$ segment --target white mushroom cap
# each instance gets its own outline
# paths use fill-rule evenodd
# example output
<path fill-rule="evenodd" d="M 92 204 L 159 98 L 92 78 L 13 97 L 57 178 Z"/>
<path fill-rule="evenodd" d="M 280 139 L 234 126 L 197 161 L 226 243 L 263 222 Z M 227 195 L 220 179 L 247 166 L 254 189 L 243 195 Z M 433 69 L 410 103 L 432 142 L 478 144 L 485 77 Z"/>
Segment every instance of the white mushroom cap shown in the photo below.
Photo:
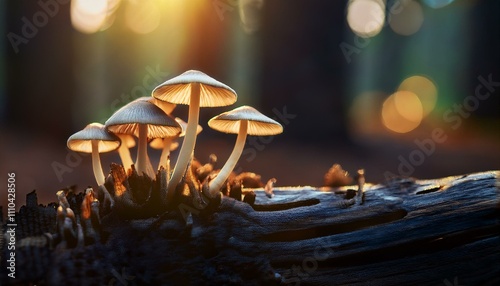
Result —
<path fill-rule="evenodd" d="M 99 186 L 104 186 L 105 178 L 102 168 L 99 153 L 112 151 L 118 148 L 121 143 L 120 139 L 115 135 L 107 131 L 104 125 L 97 123 L 91 123 L 82 130 L 70 136 L 67 142 L 68 148 L 74 151 L 88 153 L 92 153 L 92 166 L 95 178 Z"/>
<path fill-rule="evenodd" d="M 120 138 L 121 142 L 122 145 L 127 147 L 128 148 L 134 148 L 132 147 L 136 146 L 136 142 L 133 136 L 129 134 L 114 134 L 116 135 Z"/>
<path fill-rule="evenodd" d="M 270 118 L 262 114 L 255 109 L 249 106 L 242 106 L 232 110 L 221 114 L 209 120 L 208 125 L 212 128 L 221 132 L 238 134 L 234 148 L 226 162 L 215 178 L 210 182 L 207 195 L 211 198 L 213 198 L 218 194 L 220 189 L 231 173 L 243 151 L 247 135 L 257 135 L 261 136 L 278 134 L 283 132 L 282 125 Z"/>
<path fill-rule="evenodd" d="M 141 100 L 137 101 L 133 101 L 124 106 L 117 111 L 106 121 L 105 126 L 111 131 L 118 134 L 130 134 L 139 137 L 139 124 L 148 124 L 148 139 L 155 138 L 159 138 L 178 135 L 181 131 L 181 128 L 177 122 L 173 118 L 162 111 L 159 107 L 148 101 Z"/>
<path fill-rule="evenodd" d="M 260 136 L 275 135 L 283 132 L 283 127 L 276 121 L 264 115 L 252 107 L 248 106 L 242 106 L 214 117 L 208 121 L 208 125 L 213 129 L 225 133 L 238 134 L 240 129 L 240 120 L 248 120 L 248 125 L 247 134 Z"/>
<path fill-rule="evenodd" d="M 153 97 L 163 101 L 166 101 L 171 103 L 188 105 L 190 104 L 191 88 L 192 83 L 200 83 L 200 107 L 214 107 L 232 105 L 237 99 L 236 92 L 228 86 L 218 81 L 202 72 L 194 70 L 189 70 L 178 76 L 166 81 L 155 88 L 152 93 Z"/>
<path fill-rule="evenodd" d="M 179 136 L 180 137 L 181 137 L 185 136 L 187 125 L 187 123 L 181 119 L 177 117 L 175 119 L 177 123 L 181 126 L 182 130 Z M 198 125 L 197 128 L 196 134 L 198 135 L 203 129 L 201 125 Z"/>
<path fill-rule="evenodd" d="M 139 140 L 136 164 L 136 170 L 139 175 L 145 174 L 154 180 L 156 174 L 147 155 L 147 139 L 169 137 L 176 136 L 181 133 L 181 128 L 176 121 L 157 106 L 149 101 L 145 100 L 137 100 L 129 103 L 118 110 L 106 121 L 106 127 L 114 133 L 129 134 L 137 136 Z"/>
<path fill-rule="evenodd" d="M 83 130 L 77 132 L 69 137 L 67 141 L 67 147 L 74 151 L 86 153 L 92 153 L 92 140 L 99 140 L 97 145 L 99 153 L 109 152 L 117 149 L 120 145 L 120 138 L 106 130 L 105 125 L 98 123 L 91 123 L 86 126 Z"/>

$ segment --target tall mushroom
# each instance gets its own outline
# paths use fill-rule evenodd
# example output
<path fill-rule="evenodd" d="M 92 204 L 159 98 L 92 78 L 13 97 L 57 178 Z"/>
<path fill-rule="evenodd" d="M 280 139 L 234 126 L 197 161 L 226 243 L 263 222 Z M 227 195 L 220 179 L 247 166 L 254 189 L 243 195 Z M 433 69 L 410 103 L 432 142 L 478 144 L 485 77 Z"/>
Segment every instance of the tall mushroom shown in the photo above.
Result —
<path fill-rule="evenodd" d="M 158 166 L 158 170 L 162 166 L 165 168 L 169 167 L 167 162 L 169 161 L 170 152 L 176 149 L 179 144 L 175 140 L 181 137 L 185 137 L 185 131 L 188 123 L 177 117 L 174 119 L 178 122 L 182 129 L 180 134 L 176 136 L 167 137 L 163 138 L 156 138 L 150 142 L 150 147 L 157 149 L 161 149 L 162 151 Z M 197 136 L 203 129 L 199 124 L 196 132 Z"/>
<path fill-rule="evenodd" d="M 209 194 L 205 194 L 211 198 L 214 198 L 218 193 L 223 184 L 230 175 L 243 151 L 247 135 L 267 136 L 279 134 L 283 132 L 283 127 L 276 121 L 264 115 L 252 107 L 248 106 L 242 106 L 219 115 L 209 120 L 208 124 L 211 128 L 221 132 L 227 133 L 238 134 L 235 145 L 231 154 L 223 167 L 214 179 L 209 184 Z"/>
<path fill-rule="evenodd" d="M 159 107 L 148 101 L 137 100 L 129 103 L 118 110 L 106 121 L 105 126 L 111 131 L 118 134 L 127 134 L 134 135 L 139 138 L 136 166 L 137 172 L 141 175 L 144 173 L 154 180 L 155 172 L 152 167 L 147 154 L 147 140 L 154 138 L 173 136 L 181 132 L 181 128 L 175 120 L 160 109 Z"/>
<path fill-rule="evenodd" d="M 67 141 L 67 147 L 71 150 L 79 152 L 88 153 L 92 153 L 92 163 L 94 175 L 98 186 L 104 185 L 105 179 L 100 159 L 99 153 L 102 153 L 112 151 L 116 149 L 120 146 L 120 139 L 115 135 L 107 131 L 104 125 L 97 123 L 92 123 L 87 125 L 84 129 L 70 136 Z"/>
<path fill-rule="evenodd" d="M 237 98 L 236 92 L 228 86 L 199 71 L 193 70 L 189 70 L 178 76 L 166 81 L 155 88 L 152 93 L 155 98 L 172 103 L 189 105 L 188 124 L 186 130 L 186 134 L 171 178 L 169 182 L 167 199 L 171 198 L 177 185 L 181 180 L 186 168 L 190 161 L 194 150 L 196 139 L 196 134 L 199 118 L 199 107 L 209 107 L 226 106 L 234 103 Z"/>

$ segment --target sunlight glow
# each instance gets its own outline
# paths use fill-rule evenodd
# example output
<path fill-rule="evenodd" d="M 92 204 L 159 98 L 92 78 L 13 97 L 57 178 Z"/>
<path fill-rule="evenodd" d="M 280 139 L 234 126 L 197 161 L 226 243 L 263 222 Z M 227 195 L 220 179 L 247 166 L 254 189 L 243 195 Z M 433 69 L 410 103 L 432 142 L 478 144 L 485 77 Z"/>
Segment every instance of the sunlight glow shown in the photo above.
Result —
<path fill-rule="evenodd" d="M 372 37 L 378 34 L 382 29 L 384 24 L 385 18 L 385 3 L 380 0 L 351 0 L 348 5 L 347 12 L 347 21 L 352 31 L 357 35 L 364 38 Z"/>
<path fill-rule="evenodd" d="M 94 33 L 100 31 L 103 26 L 106 22 L 108 11 L 108 0 L 72 0 L 71 5 L 71 21 L 74 28 L 80 32 L 89 34 Z"/>
<path fill-rule="evenodd" d="M 127 26 L 134 32 L 140 34 L 146 34 L 152 32 L 159 26 L 161 18 L 161 10 L 159 5 L 157 1 L 153 0 L 129 0 L 127 4 L 125 12 L 126 22 Z"/>

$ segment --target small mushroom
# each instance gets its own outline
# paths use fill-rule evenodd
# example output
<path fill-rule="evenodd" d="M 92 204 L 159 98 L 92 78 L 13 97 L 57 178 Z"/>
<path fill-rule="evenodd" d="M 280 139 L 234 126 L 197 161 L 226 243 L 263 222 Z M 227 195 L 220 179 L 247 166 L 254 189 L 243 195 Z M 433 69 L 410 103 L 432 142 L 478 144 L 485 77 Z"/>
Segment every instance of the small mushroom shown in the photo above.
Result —
<path fill-rule="evenodd" d="M 120 139 L 115 135 L 107 131 L 104 125 L 97 123 L 91 123 L 82 130 L 70 136 L 67 142 L 67 147 L 71 150 L 79 152 L 88 153 L 92 153 L 92 163 L 94 175 L 97 183 L 100 186 L 104 185 L 105 179 L 101 164 L 99 153 L 102 153 L 112 151 L 116 149 L 120 146 Z"/>
<path fill-rule="evenodd" d="M 121 140 L 121 144 L 119 148 L 118 147 L 118 152 L 123 166 L 126 171 L 130 169 L 133 163 L 129 149 L 135 146 L 136 144 L 135 140 L 133 136 L 128 134 L 116 134 L 120 139 Z"/>
<path fill-rule="evenodd" d="M 181 132 L 181 128 L 175 120 L 160 109 L 159 107 L 148 101 L 141 100 L 137 100 L 129 103 L 118 110 L 106 121 L 105 125 L 111 131 L 117 134 L 128 134 L 136 136 L 139 140 L 136 164 L 136 168 L 139 175 L 145 174 L 153 180 L 155 177 L 155 172 L 152 167 L 147 152 L 147 139 L 174 136 Z"/>
<path fill-rule="evenodd" d="M 158 166 L 158 170 L 162 166 L 169 169 L 169 160 L 170 152 L 176 149 L 179 145 L 179 143 L 174 141 L 177 139 L 185 136 L 185 131 L 188 124 L 181 119 L 177 117 L 175 119 L 180 126 L 181 126 L 182 130 L 180 134 L 176 136 L 167 137 L 163 138 L 157 138 L 153 139 L 150 143 L 150 147 L 157 149 L 161 149 L 162 151 Z M 196 132 L 199 134 L 203 129 L 199 124 Z"/>
<path fill-rule="evenodd" d="M 215 179 L 210 182 L 209 189 L 209 194 L 205 194 L 212 198 L 216 196 L 222 186 L 234 168 L 243 150 L 247 135 L 252 135 L 263 136 L 279 134 L 283 132 L 283 127 L 276 121 L 262 114 L 251 106 L 242 106 L 232 110 L 221 114 L 209 120 L 208 124 L 211 128 L 221 132 L 227 133 L 238 134 L 235 145 L 231 154 L 223 167 L 220 171 Z"/>
<path fill-rule="evenodd" d="M 176 104 L 160 100 L 157 99 L 151 96 L 143 96 L 145 97 L 140 97 L 135 100 L 136 101 L 148 101 L 154 104 L 164 111 L 166 114 L 170 115 L 175 108 L 176 106 Z"/>
<path fill-rule="evenodd" d="M 152 93 L 154 98 L 172 103 L 189 105 L 188 125 L 186 129 L 186 135 L 180 151 L 178 159 L 168 186 L 168 195 L 170 199 L 173 195 L 177 185 L 181 180 L 191 159 L 195 147 L 196 139 L 196 134 L 199 118 L 199 107 L 213 107 L 230 105 L 236 102 L 237 96 L 235 91 L 226 85 L 199 71 L 193 70 L 189 70 L 178 76 L 166 81 L 155 88 Z"/>

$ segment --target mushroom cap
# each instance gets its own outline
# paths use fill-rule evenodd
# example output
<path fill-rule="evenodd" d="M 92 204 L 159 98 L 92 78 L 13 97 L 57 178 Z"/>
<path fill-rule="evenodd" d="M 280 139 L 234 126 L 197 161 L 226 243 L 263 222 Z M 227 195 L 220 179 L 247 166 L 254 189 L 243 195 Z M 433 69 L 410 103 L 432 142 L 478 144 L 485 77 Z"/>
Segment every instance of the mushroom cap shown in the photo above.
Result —
<path fill-rule="evenodd" d="M 249 135 L 266 136 L 279 134 L 283 132 L 283 127 L 276 121 L 264 115 L 252 107 L 248 106 L 242 106 L 214 117 L 208 121 L 208 124 L 211 128 L 221 132 L 237 134 L 239 133 L 240 123 L 243 120 L 248 120 L 247 134 Z"/>
<path fill-rule="evenodd" d="M 178 76 L 166 81 L 155 88 L 152 93 L 153 97 L 163 101 L 166 101 L 171 103 L 188 105 L 190 104 L 191 86 L 192 83 L 200 83 L 200 107 L 214 107 L 232 105 L 237 99 L 237 94 L 233 89 L 209 76 L 202 72 L 194 70 L 189 70 Z"/>
<path fill-rule="evenodd" d="M 112 133 L 107 130 L 103 124 L 99 123 L 92 123 L 87 125 L 84 129 L 75 133 L 68 138 L 67 143 L 67 147 L 71 150 L 79 152 L 88 153 L 92 153 L 92 140 L 98 140 L 98 152 L 101 153 L 112 151 L 116 149 L 120 146 L 121 142 L 119 137 Z"/>
<path fill-rule="evenodd" d="M 171 112 L 175 109 L 176 105 L 176 104 L 160 100 L 157 99 L 151 96 L 143 96 L 145 97 L 140 97 L 135 100 L 138 101 L 148 101 L 154 104 L 164 111 L 167 114 L 171 114 Z"/>
<path fill-rule="evenodd" d="M 131 148 L 135 146 L 136 144 L 136 142 L 133 136 L 128 134 L 114 134 L 116 135 L 120 138 L 122 145 L 126 146 L 127 148 Z"/>
<path fill-rule="evenodd" d="M 154 138 L 149 144 L 150 147 L 154 149 L 163 149 L 164 145 L 164 143 L 163 138 Z M 173 151 L 177 149 L 179 145 L 179 143 L 177 142 L 172 142 L 170 146 L 170 151 Z"/>
<path fill-rule="evenodd" d="M 148 127 L 148 139 L 175 136 L 181 132 L 181 128 L 177 122 L 172 117 L 168 115 L 156 105 L 148 101 L 142 100 L 137 100 L 129 103 L 118 110 L 106 121 L 105 126 L 111 131 L 118 134 L 129 134 L 138 137 L 139 129 L 139 124 L 146 124 Z"/>
<path fill-rule="evenodd" d="M 187 123 L 183 120 L 180 118 L 176 117 L 175 119 L 180 126 L 181 126 L 182 130 L 180 135 L 179 136 L 179 137 L 183 137 L 185 134 L 187 127 Z M 203 129 L 201 125 L 198 125 L 197 128 L 196 134 L 198 135 Z"/>

